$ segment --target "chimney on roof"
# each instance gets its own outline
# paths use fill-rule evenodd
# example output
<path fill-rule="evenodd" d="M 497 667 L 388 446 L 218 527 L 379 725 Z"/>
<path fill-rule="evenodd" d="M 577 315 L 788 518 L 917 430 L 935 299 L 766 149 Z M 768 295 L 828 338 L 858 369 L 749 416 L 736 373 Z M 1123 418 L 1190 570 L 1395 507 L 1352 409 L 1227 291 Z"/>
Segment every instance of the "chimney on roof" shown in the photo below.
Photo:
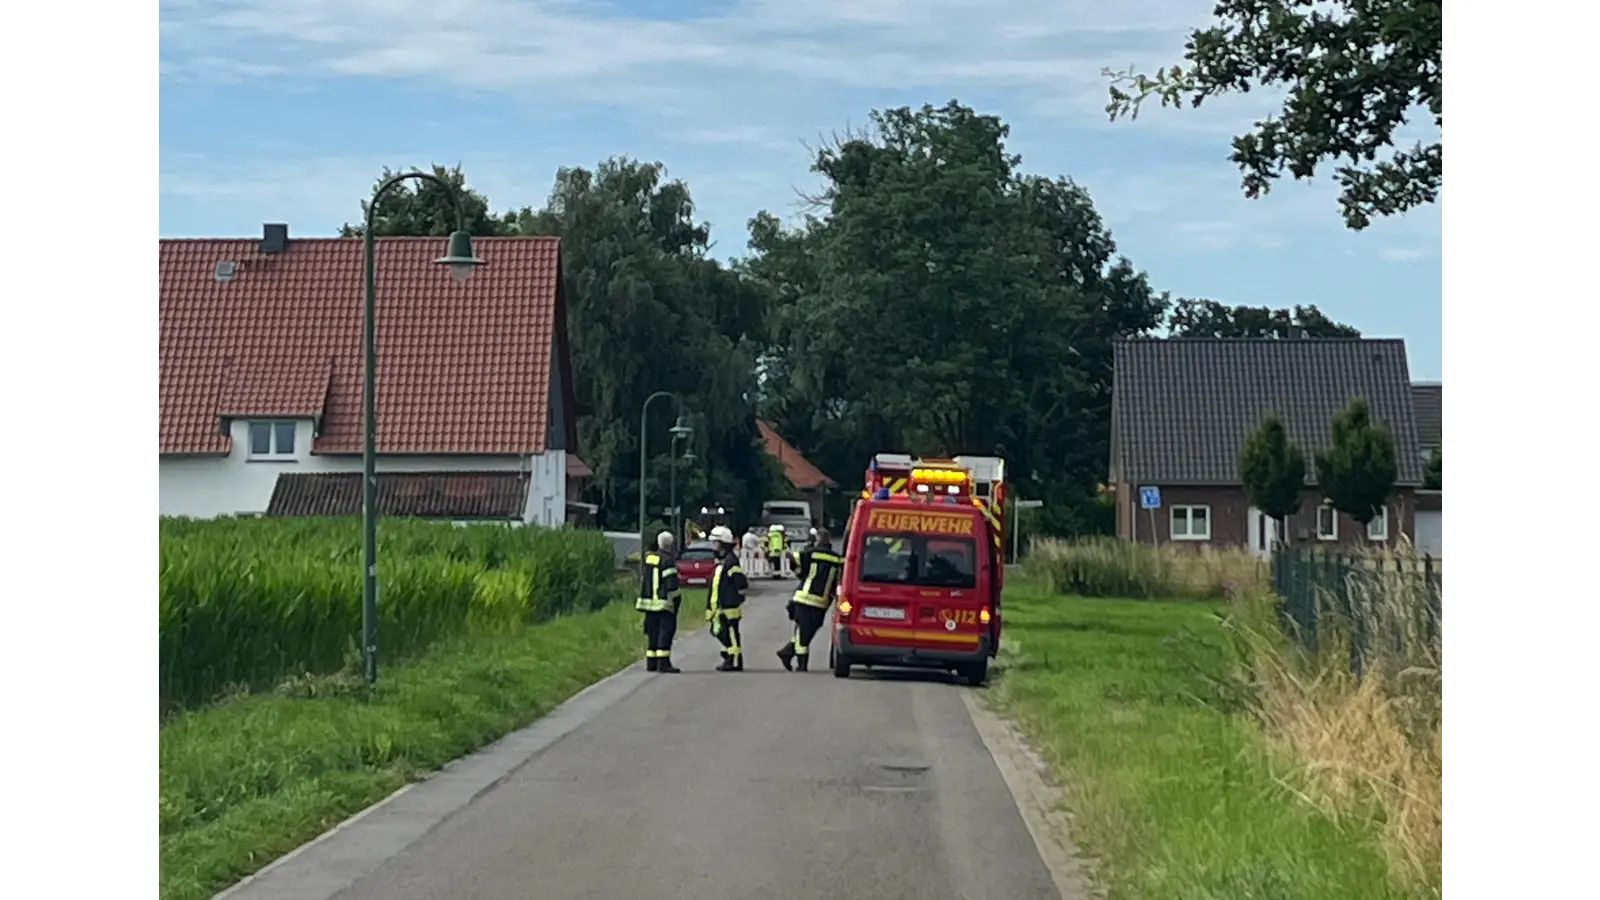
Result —
<path fill-rule="evenodd" d="M 288 236 L 286 224 L 266 223 L 263 227 L 263 236 L 260 247 L 261 252 L 265 254 L 277 254 L 282 253 L 287 249 Z"/>
<path fill-rule="evenodd" d="M 1307 338 L 1306 329 L 1298 325 L 1294 325 L 1289 328 L 1289 338 L 1292 340 L 1303 340 Z"/>

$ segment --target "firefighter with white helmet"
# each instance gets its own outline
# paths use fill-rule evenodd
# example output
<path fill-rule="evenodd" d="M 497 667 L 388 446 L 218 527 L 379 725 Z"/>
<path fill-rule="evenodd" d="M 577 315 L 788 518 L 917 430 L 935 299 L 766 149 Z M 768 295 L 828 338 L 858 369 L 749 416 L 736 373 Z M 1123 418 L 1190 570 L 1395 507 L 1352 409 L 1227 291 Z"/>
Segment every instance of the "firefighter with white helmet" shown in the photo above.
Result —
<path fill-rule="evenodd" d="M 723 524 L 712 528 L 709 536 L 717 562 L 712 574 L 707 610 L 712 632 L 722 646 L 722 662 L 717 671 L 744 671 L 741 633 L 742 607 L 745 601 L 744 592 L 748 587 L 748 579 L 740 566 L 735 552 L 736 540 L 730 528 Z"/>

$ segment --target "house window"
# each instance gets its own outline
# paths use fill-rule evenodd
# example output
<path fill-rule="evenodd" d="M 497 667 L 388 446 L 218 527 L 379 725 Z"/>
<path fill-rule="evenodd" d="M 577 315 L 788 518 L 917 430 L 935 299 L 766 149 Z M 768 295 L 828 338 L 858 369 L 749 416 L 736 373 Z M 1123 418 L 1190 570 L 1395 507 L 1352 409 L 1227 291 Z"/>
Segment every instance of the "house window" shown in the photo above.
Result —
<path fill-rule="evenodd" d="M 254 421 L 249 423 L 249 456 L 253 458 L 272 458 L 291 457 L 295 454 L 296 426 L 295 422 L 278 422 Z"/>
<path fill-rule="evenodd" d="M 1386 542 L 1389 536 L 1388 510 L 1386 506 L 1379 506 L 1377 515 L 1368 522 L 1366 529 L 1368 540 Z"/>
<path fill-rule="evenodd" d="M 1210 539 L 1209 506 L 1199 505 L 1184 505 L 1171 507 L 1171 535 L 1173 540 L 1190 540 L 1202 541 Z"/>
<path fill-rule="evenodd" d="M 1326 503 L 1316 509 L 1316 531 L 1317 539 L 1323 541 L 1336 541 L 1338 537 L 1338 512 L 1336 508 Z"/>

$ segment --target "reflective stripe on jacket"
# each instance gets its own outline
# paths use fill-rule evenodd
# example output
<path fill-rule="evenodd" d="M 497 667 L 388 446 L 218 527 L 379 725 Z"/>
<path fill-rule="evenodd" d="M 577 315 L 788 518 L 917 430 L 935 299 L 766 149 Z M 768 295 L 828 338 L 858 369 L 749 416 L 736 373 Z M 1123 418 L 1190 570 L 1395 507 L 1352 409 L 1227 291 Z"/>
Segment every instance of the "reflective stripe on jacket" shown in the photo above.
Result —
<path fill-rule="evenodd" d="M 679 601 L 678 593 L 679 589 L 675 560 L 668 554 L 652 551 L 644 555 L 641 562 L 639 598 L 636 602 L 636 609 L 645 612 L 661 612 L 676 609 Z"/>
<path fill-rule="evenodd" d="M 818 550 L 802 551 L 800 562 L 800 585 L 793 597 L 794 602 L 824 609 L 830 606 L 842 573 L 843 559 L 829 550 Z"/>
<path fill-rule="evenodd" d="M 781 552 L 784 544 L 784 535 L 780 532 L 769 532 L 767 543 L 769 551 L 774 552 Z"/>

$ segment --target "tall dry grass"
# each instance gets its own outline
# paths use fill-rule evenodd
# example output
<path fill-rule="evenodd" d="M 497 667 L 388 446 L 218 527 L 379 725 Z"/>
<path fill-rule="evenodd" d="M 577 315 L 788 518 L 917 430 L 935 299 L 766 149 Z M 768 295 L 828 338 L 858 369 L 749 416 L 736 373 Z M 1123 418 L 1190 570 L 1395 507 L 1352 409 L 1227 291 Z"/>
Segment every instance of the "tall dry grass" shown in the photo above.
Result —
<path fill-rule="evenodd" d="M 1218 550 L 1205 546 L 1190 548 L 1174 544 L 1146 545 L 1106 537 L 1070 541 L 1043 539 L 1032 542 L 1023 566 L 1025 575 L 1047 583 L 1055 592 L 1077 596 L 1150 599 L 1225 599 L 1270 590 L 1269 566 L 1244 551 Z"/>
<path fill-rule="evenodd" d="M 1254 595 L 1229 622 L 1242 639 L 1257 713 L 1268 738 L 1298 763 L 1296 777 L 1287 782 L 1302 798 L 1332 816 L 1374 819 L 1393 878 L 1412 891 L 1434 896 L 1440 892 L 1442 840 L 1442 658 L 1433 595 L 1419 574 L 1423 566 L 1409 547 L 1360 552 L 1336 572 L 1337 582 L 1316 584 L 1317 634 L 1314 650 L 1277 627 L 1278 598 L 1269 594 Z"/>
<path fill-rule="evenodd" d="M 1351 553 L 1341 565 L 1312 573 L 1317 629 L 1314 646 L 1283 625 L 1282 600 L 1274 592 L 1271 567 L 1245 551 L 1149 546 L 1106 539 L 1035 541 L 1024 564 L 1025 575 L 1048 583 L 1055 592 L 1077 596 L 1233 600 L 1225 620 L 1237 638 L 1239 681 L 1229 692 L 1246 698 L 1268 740 L 1294 764 L 1284 786 L 1331 817 L 1369 822 L 1378 835 L 1393 878 L 1412 893 L 1438 896 L 1442 839 L 1441 658 L 1438 623 L 1418 556 L 1409 546 Z M 1360 671 L 1351 663 L 1359 647 Z"/>

